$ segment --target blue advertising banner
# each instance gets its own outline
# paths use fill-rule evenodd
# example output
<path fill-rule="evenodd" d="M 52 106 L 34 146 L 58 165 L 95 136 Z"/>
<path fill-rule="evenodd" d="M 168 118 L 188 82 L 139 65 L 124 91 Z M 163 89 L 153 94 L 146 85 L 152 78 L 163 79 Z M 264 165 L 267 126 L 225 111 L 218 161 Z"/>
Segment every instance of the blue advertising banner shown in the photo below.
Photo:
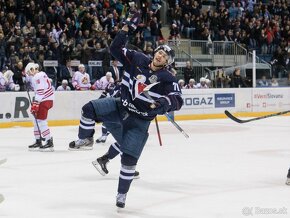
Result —
<path fill-rule="evenodd" d="M 215 94 L 215 108 L 228 107 L 235 107 L 235 94 L 233 93 L 225 93 L 223 94 Z"/>

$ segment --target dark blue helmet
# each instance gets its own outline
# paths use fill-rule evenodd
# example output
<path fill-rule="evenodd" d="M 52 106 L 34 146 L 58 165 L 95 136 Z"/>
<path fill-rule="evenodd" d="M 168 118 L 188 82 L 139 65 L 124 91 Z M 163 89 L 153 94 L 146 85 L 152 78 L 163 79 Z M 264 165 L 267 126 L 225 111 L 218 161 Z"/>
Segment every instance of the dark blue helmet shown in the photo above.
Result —
<path fill-rule="evenodd" d="M 172 49 L 167 45 L 161 45 L 159 46 L 155 49 L 154 54 L 158 51 L 161 50 L 165 51 L 169 57 L 167 65 L 171 65 L 174 62 L 175 54 L 174 50 Z"/>

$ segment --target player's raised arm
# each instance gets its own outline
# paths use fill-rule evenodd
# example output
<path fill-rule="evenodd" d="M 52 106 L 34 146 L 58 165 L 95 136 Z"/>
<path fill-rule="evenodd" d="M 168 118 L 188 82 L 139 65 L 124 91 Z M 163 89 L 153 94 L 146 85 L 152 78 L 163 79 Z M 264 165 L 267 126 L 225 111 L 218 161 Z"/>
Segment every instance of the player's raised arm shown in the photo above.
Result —
<path fill-rule="evenodd" d="M 136 11 L 130 14 L 129 15 L 125 22 L 125 24 L 116 36 L 113 41 L 110 47 L 110 51 L 113 57 L 123 64 L 123 66 L 129 66 L 131 63 L 132 56 L 135 51 L 130 50 L 125 48 L 125 46 L 128 40 L 128 35 L 129 31 L 135 31 L 140 21 L 140 13 Z"/>

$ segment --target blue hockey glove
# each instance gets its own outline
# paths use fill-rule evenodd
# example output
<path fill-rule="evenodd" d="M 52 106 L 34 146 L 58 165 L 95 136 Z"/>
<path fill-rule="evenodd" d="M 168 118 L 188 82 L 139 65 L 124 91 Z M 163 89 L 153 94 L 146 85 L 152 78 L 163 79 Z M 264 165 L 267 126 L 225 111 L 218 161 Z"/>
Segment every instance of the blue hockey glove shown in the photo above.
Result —
<path fill-rule="evenodd" d="M 167 113 L 170 107 L 169 103 L 169 99 L 168 99 L 164 97 L 161 97 L 154 101 L 156 102 L 150 106 L 152 109 L 152 111 L 150 112 L 157 114 L 162 115 L 166 113 L 166 111 Z"/>
<path fill-rule="evenodd" d="M 136 10 L 131 10 L 133 11 L 129 11 L 129 14 L 124 23 L 128 25 L 128 26 L 131 31 L 135 31 L 136 30 L 138 25 L 141 21 L 141 14 L 140 12 Z"/>

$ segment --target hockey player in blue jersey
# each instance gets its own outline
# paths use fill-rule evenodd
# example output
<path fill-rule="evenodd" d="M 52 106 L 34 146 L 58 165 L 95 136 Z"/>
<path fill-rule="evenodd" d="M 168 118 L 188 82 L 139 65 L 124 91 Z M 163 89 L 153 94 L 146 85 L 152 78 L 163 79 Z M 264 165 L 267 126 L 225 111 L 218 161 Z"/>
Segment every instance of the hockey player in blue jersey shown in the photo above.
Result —
<path fill-rule="evenodd" d="M 125 207 L 125 203 L 126 197 L 133 179 L 137 163 L 148 137 L 148 130 L 150 123 L 157 115 L 161 115 L 167 112 L 178 110 L 182 107 L 183 102 L 181 96 L 181 92 L 175 77 L 167 70 L 167 66 L 173 63 L 174 59 L 174 52 L 169 46 L 165 45 L 156 48 L 153 60 L 151 60 L 142 53 L 126 49 L 125 46 L 127 41 L 129 28 L 136 28 L 136 22 L 128 25 L 124 25 L 122 29 L 116 36 L 110 47 L 111 54 L 120 62 L 122 63 L 125 71 L 121 84 L 120 98 L 106 98 L 93 100 L 83 106 L 78 137 L 79 139 L 70 143 L 70 147 L 82 145 L 84 146 L 91 141 L 94 133 L 94 129 L 95 121 L 103 122 L 103 124 L 117 141 L 109 149 L 107 153 L 93 162 L 95 166 L 102 175 L 108 174 L 107 163 L 121 152 L 121 167 L 118 186 L 118 191 L 116 199 L 116 206 L 121 208 Z M 150 85 L 152 87 L 145 95 L 144 88 Z"/>

